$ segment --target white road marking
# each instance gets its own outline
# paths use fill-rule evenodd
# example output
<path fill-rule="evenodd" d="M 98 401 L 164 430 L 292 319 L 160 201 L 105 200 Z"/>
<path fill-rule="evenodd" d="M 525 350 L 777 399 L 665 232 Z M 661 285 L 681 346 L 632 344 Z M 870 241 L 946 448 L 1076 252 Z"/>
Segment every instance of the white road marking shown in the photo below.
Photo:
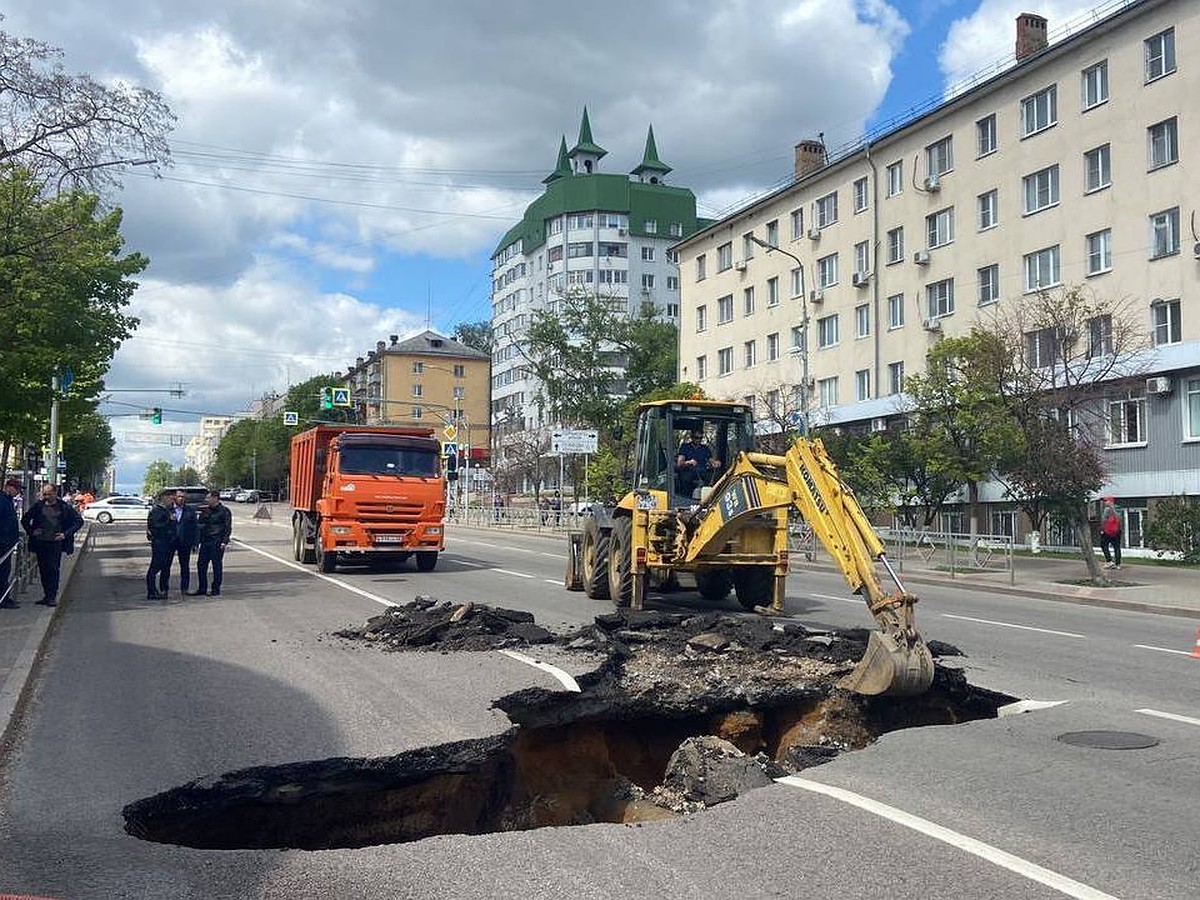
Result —
<path fill-rule="evenodd" d="M 1168 648 L 1159 647 L 1151 645 L 1135 644 L 1134 647 L 1137 648 L 1187 656 L 1192 656 L 1192 652 Z"/>
<path fill-rule="evenodd" d="M 564 554 L 558 554 L 550 553 L 543 551 L 535 551 L 540 555 L 556 559 L 562 559 Z"/>
<path fill-rule="evenodd" d="M 476 568 L 486 568 L 486 564 L 478 563 L 455 556 L 453 560 L 455 563 L 466 566 Z"/>
<path fill-rule="evenodd" d="M 501 649 L 496 652 L 546 672 L 552 675 L 571 692 L 581 692 L 581 688 L 573 676 L 558 667 L 542 662 L 517 651 L 508 649 Z"/>
<path fill-rule="evenodd" d="M 393 607 L 399 604 L 328 575 L 314 570 L 255 547 L 241 540 L 234 539 L 233 543 L 288 567 L 313 576 L 342 588 L 348 591 L 386 606 Z"/>
<path fill-rule="evenodd" d="M 1067 637 L 1084 639 L 1085 635 L 1016 624 L 958 615 L 942 613 L 942 617 L 1010 628 Z"/>
<path fill-rule="evenodd" d="M 809 595 L 815 598 L 822 599 L 840 601 L 857 605 L 861 605 L 865 602 L 858 598 L 849 598 L 842 596 L 837 596 L 813 593 L 813 594 Z"/>
<path fill-rule="evenodd" d="M 561 585 L 562 581 L 558 579 L 551 579 L 547 578 L 543 580 L 547 583 L 555 585 Z"/>
<path fill-rule="evenodd" d="M 978 840 L 886 804 L 838 787 L 824 784 L 793 775 L 777 779 L 778 782 L 827 796 L 866 811 L 977 856 L 993 864 L 1079 900 L 1116 900 L 1111 896 L 1094 888 Z"/>
<path fill-rule="evenodd" d="M 1200 726 L 1200 718 L 1191 717 L 1144 708 L 1135 710 L 1135 712 L 1142 714 L 1161 718 L 1192 725 Z"/>
<path fill-rule="evenodd" d="M 1003 717 L 1055 707 L 1066 703 L 1069 701 L 1054 701 L 1020 700 L 997 708 L 997 717 Z"/>
<path fill-rule="evenodd" d="M 496 568 L 491 570 L 500 573 L 528 579 L 534 578 L 533 575 L 505 569 Z"/>

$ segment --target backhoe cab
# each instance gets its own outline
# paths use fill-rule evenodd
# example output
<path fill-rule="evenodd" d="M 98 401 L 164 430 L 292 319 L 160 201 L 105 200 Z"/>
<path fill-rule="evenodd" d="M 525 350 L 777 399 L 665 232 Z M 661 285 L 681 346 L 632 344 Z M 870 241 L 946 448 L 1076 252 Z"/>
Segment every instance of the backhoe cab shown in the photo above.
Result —
<path fill-rule="evenodd" d="M 841 685 L 862 694 L 919 694 L 928 689 L 933 677 L 932 657 L 915 628 L 913 606 L 917 598 L 906 591 L 886 559 L 883 546 L 849 488 L 841 480 L 821 442 L 801 438 L 782 456 L 754 452 L 754 421 L 749 406 L 724 402 L 671 400 L 644 404 L 639 410 L 633 489 L 614 507 L 594 506 L 581 531 L 570 535 L 566 586 L 596 599 L 609 597 L 619 606 L 641 608 L 651 581 L 666 589 L 677 585 L 679 572 L 692 574 L 699 592 L 709 601 L 722 602 L 732 588 L 743 608 L 768 614 L 782 614 L 788 563 L 788 514 L 797 511 L 808 523 L 841 569 L 852 590 L 863 596 L 882 630 L 872 633 L 863 659 Z M 875 570 L 876 560 L 882 563 L 898 588 L 885 594 Z"/>

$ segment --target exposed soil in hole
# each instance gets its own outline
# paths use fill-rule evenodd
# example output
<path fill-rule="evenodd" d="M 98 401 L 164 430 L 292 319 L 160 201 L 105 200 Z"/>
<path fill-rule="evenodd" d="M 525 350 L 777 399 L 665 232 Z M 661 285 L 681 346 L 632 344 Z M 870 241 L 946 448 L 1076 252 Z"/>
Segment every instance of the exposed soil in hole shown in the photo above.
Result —
<path fill-rule="evenodd" d="M 606 653 L 606 662 L 579 679 L 582 694 L 528 688 L 495 701 L 516 725 L 504 734 L 370 759 L 339 758 L 241 770 L 206 781 L 195 781 L 126 806 L 126 832 L 148 840 L 211 849 L 266 848 L 330 849 L 412 841 L 440 834 L 476 834 L 598 822 L 634 823 L 690 814 L 867 744 L 890 730 L 992 717 L 1011 698 L 973 688 L 959 671 L 937 667 L 933 689 L 917 698 L 868 698 L 846 693 L 833 685 L 863 653 L 867 631 L 823 632 L 748 617 L 625 611 L 598 618 L 595 625 L 553 640 L 567 649 Z M 400 649 L 493 648 L 545 643 L 530 615 L 480 607 L 452 607 L 421 599 L 341 634 Z M 935 655 L 958 653 L 952 647 L 934 644 Z"/>

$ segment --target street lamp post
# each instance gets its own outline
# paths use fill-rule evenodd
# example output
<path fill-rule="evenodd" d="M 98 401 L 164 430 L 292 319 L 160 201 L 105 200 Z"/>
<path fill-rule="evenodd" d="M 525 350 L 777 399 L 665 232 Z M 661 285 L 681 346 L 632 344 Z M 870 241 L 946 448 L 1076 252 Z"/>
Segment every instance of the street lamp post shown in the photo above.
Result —
<path fill-rule="evenodd" d="M 796 264 L 800 273 L 800 288 L 802 307 L 801 334 L 801 347 L 793 348 L 792 352 L 799 352 L 802 362 L 802 374 L 800 390 L 800 433 L 806 437 L 809 432 L 808 400 L 809 382 L 809 313 L 804 264 L 795 254 L 769 243 L 752 234 L 750 240 L 770 252 L 778 252 L 792 259 Z"/>

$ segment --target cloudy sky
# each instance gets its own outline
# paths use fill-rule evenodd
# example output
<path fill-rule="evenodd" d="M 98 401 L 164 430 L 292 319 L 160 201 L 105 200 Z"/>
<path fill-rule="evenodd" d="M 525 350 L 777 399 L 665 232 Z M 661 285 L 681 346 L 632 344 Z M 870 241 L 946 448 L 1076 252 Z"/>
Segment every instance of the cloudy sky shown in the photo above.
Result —
<path fill-rule="evenodd" d="M 120 194 L 128 245 L 153 259 L 132 304 L 142 326 L 117 354 L 108 383 L 113 388 L 165 388 L 181 381 L 187 396 L 112 395 L 115 402 L 159 404 L 167 411 L 161 433 L 194 434 L 197 414 L 236 414 L 254 398 L 323 371 L 343 369 L 378 340 L 489 317 L 490 253 L 554 166 L 560 135 L 572 145 L 586 104 L 596 140 L 609 151 L 601 171 L 627 171 L 639 162 L 647 125 L 653 123 L 661 157 L 674 168 L 670 181 L 696 190 L 703 215 L 719 216 L 789 176 L 794 142 L 822 131 L 831 148 L 946 91 L 951 85 L 1011 54 L 1015 15 L 1033 10 L 1049 17 L 1051 32 L 1106 0 L 1007 0 L 611 0 L 603 5 L 491 0 L 342 0 L 338 3 L 303 0 L 161 0 L 132 4 L 125 0 L 8 0 L 0 28 L 63 48 L 67 70 L 134 82 L 161 92 L 179 119 L 171 140 L 175 164 L 156 180 L 144 169 L 131 169 Z M 147 445 L 135 409 L 107 404 L 118 440 L 118 482 L 139 489 L 144 465 L 156 457 L 182 462 L 182 447 Z"/>

